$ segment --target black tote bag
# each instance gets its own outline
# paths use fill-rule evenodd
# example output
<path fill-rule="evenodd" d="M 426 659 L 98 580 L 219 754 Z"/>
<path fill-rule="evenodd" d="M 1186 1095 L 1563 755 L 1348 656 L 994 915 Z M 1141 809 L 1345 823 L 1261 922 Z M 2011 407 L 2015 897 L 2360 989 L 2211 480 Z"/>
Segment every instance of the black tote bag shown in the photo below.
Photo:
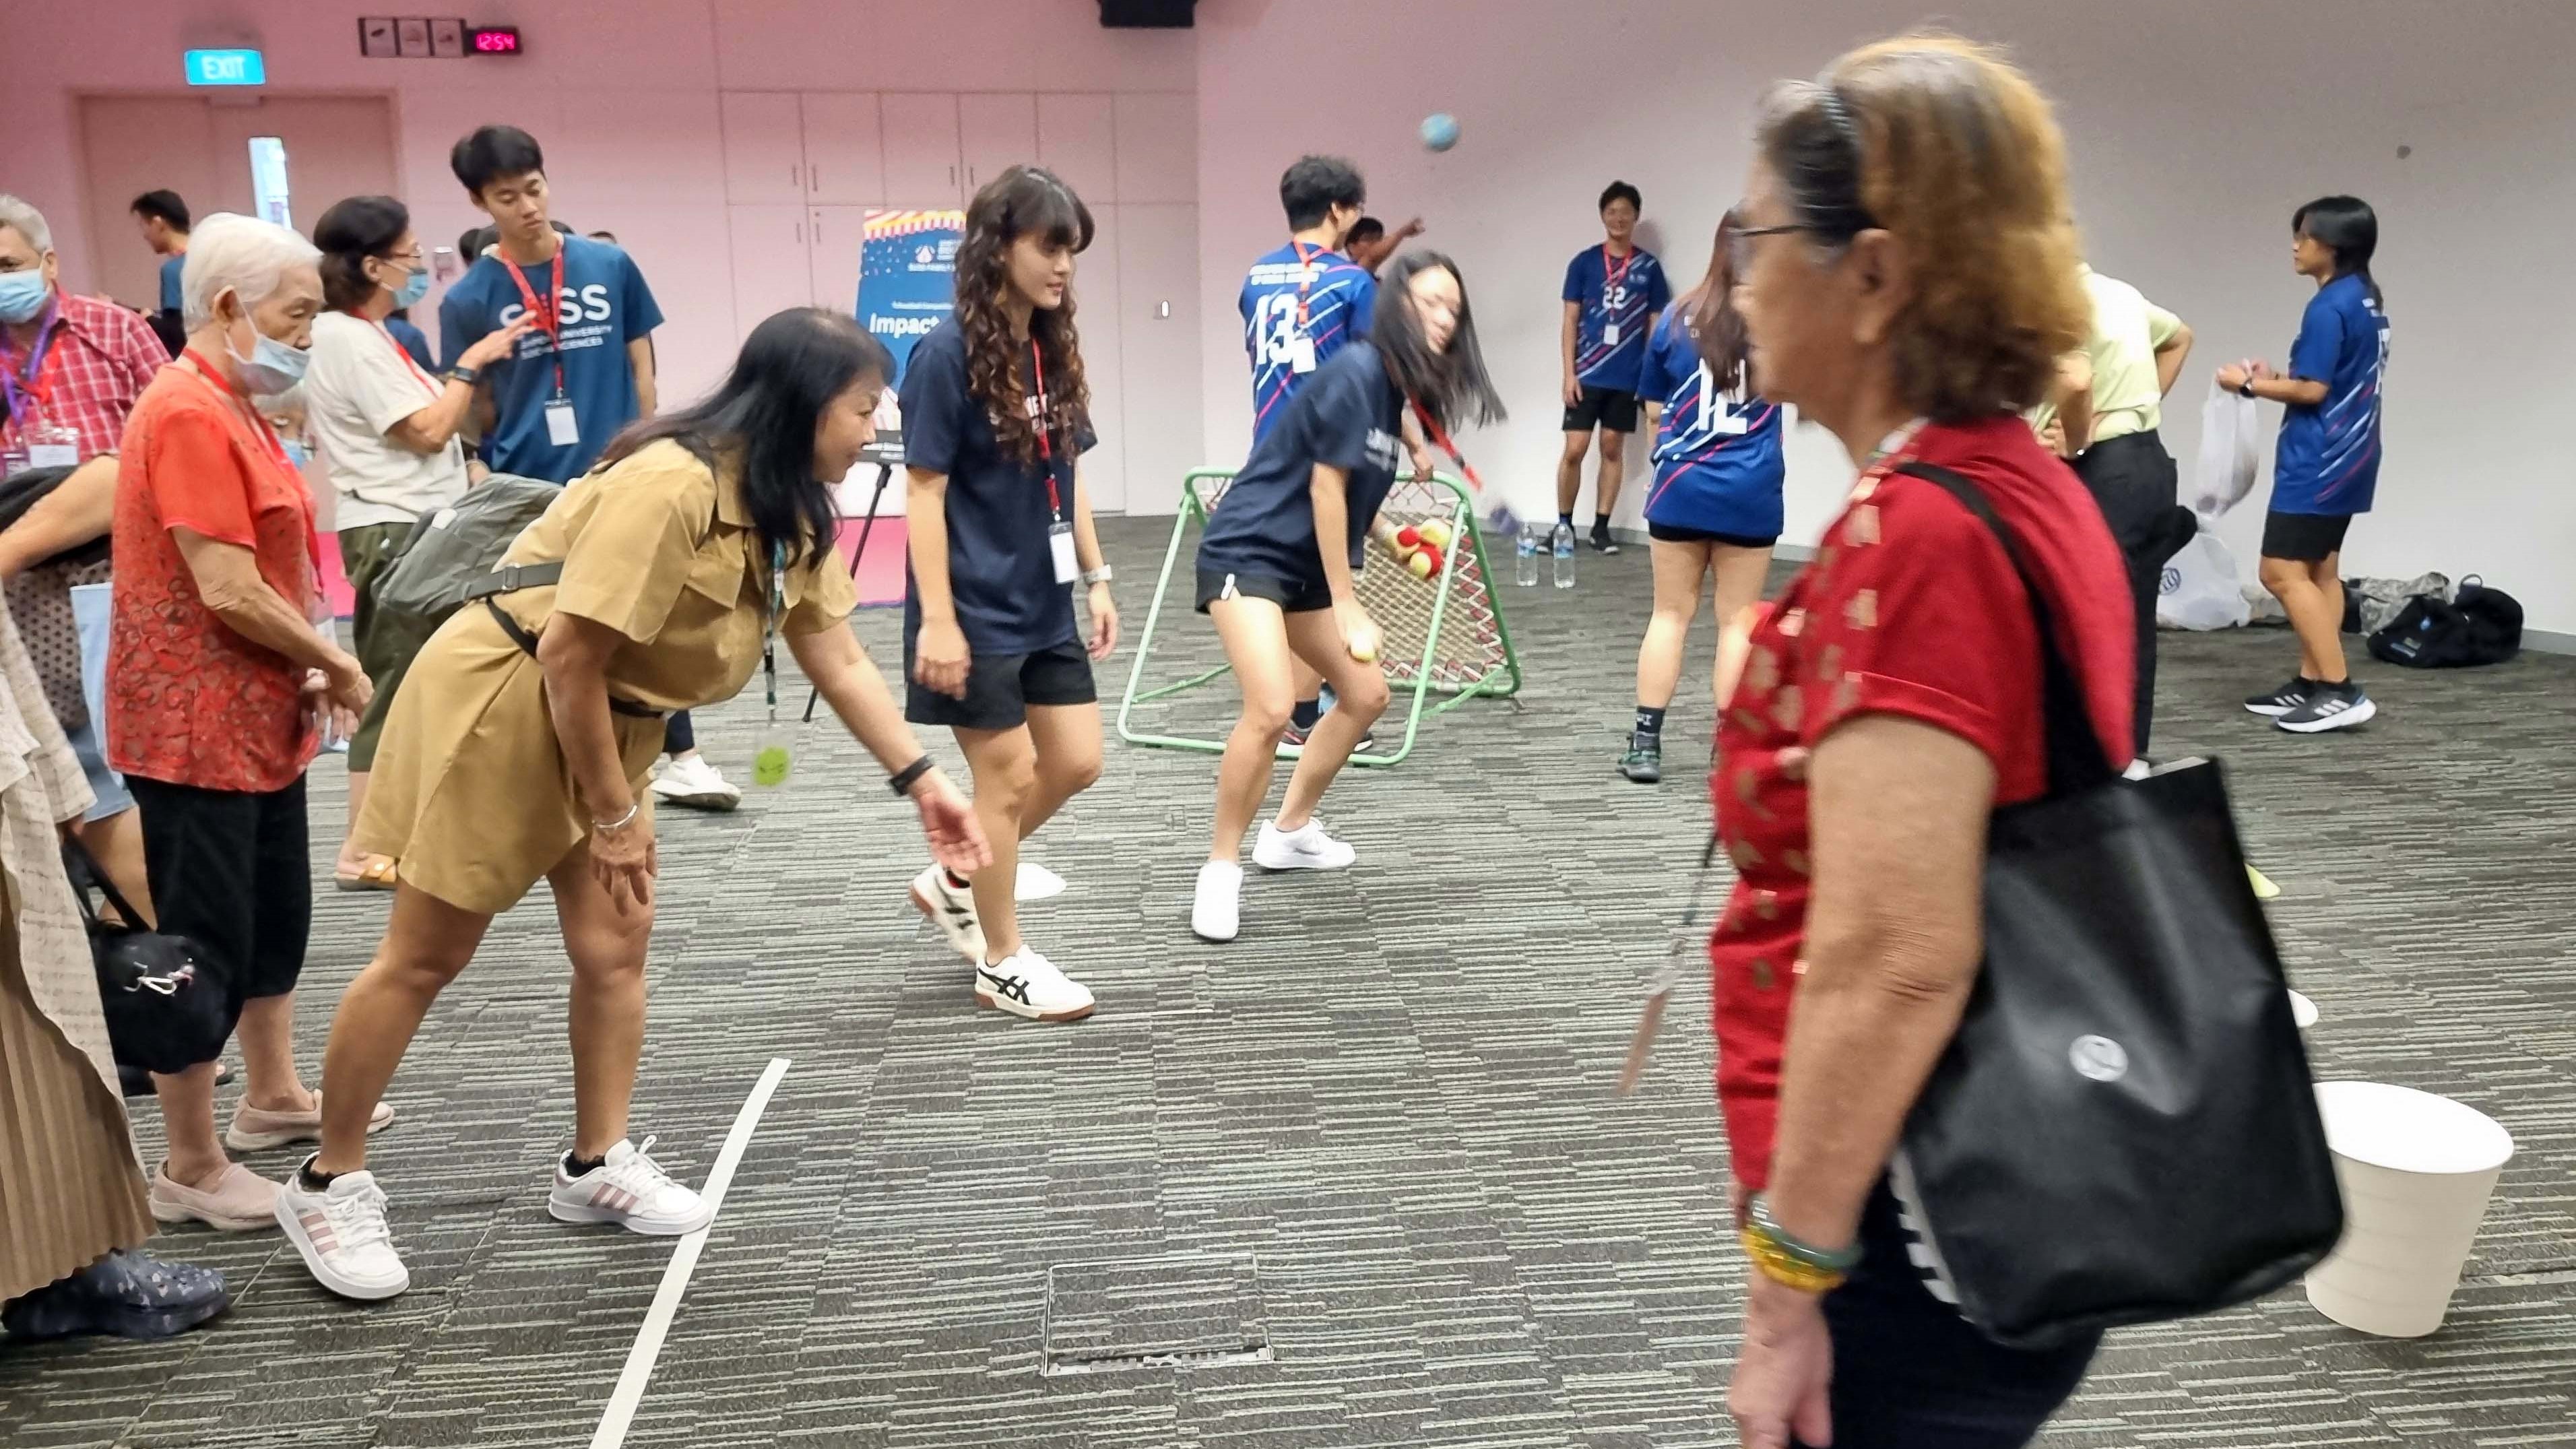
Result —
<path fill-rule="evenodd" d="M 172 1075 L 217 1058 L 233 1026 L 224 977 L 186 938 L 158 933 L 135 924 L 142 919 L 76 837 L 65 838 L 63 857 L 87 929 L 112 1053 L 119 1065 Z M 89 899 L 94 886 L 118 914 L 118 921 L 104 920 Z"/>
<path fill-rule="evenodd" d="M 2127 782 L 2106 761 L 2034 574 L 2016 538 L 1968 479 L 1919 463 L 1901 469 L 1950 491 L 1996 534 L 2028 592 L 2043 656 L 2049 787 L 2045 798 L 1994 812 L 1983 884 L 1984 960 L 1962 1022 L 1906 1122 L 1890 1178 L 1963 1315 L 1986 1336 L 2009 1347 L 2042 1348 L 2112 1326 L 2184 1317 L 2247 1301 L 2287 1283 L 2328 1254 L 2342 1231 L 2342 1206 L 2279 956 L 2251 886 L 2220 767 L 2204 760 Z"/>

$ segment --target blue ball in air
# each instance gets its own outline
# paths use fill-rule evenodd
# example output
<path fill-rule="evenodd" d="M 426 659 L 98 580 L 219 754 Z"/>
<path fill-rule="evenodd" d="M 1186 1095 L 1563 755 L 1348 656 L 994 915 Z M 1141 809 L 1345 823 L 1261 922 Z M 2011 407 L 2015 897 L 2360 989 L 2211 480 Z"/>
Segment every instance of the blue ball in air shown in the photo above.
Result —
<path fill-rule="evenodd" d="M 1422 141 L 1427 148 L 1435 152 L 1446 152 L 1456 145 L 1460 136 L 1460 127 L 1455 117 L 1448 113 L 1437 113 L 1425 118 L 1420 129 Z"/>

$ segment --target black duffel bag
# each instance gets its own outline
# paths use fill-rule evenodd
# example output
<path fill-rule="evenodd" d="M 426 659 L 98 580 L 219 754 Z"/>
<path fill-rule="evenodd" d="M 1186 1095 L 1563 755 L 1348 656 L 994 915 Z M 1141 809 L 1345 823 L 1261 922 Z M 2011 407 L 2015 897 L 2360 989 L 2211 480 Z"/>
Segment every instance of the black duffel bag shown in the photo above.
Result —
<path fill-rule="evenodd" d="M 141 919 L 77 839 L 66 839 L 63 858 L 87 927 L 111 1049 L 118 1064 L 157 1073 L 174 1074 L 218 1058 L 233 1022 L 222 972 L 189 939 L 140 928 Z M 91 901 L 93 887 L 103 896 L 118 918 L 105 921 Z"/>
<path fill-rule="evenodd" d="M 1950 491 L 1997 535 L 2028 592 L 2043 657 L 2048 795 L 1992 814 L 1983 889 L 1984 958 L 1961 1024 L 1909 1115 L 1889 1179 L 1922 1233 L 1936 1278 L 1985 1337 L 2013 1347 L 2045 1348 L 2112 1326 L 2185 1317 L 2248 1301 L 2292 1280 L 2331 1251 L 2344 1225 L 2341 1199 L 2276 946 L 2253 893 L 2219 766 L 2205 761 L 2125 782 L 2105 757 L 2035 578 L 2016 539 L 1969 480 L 1922 464 L 1903 468 Z"/>
<path fill-rule="evenodd" d="M 2369 653 L 2385 662 L 2416 668 L 2478 667 L 2508 662 L 2520 653 L 2524 609 L 2511 595 L 2485 586 L 2478 575 L 2465 576 L 2449 601 L 2428 593 L 2413 597 L 2393 620 L 2367 638 Z"/>

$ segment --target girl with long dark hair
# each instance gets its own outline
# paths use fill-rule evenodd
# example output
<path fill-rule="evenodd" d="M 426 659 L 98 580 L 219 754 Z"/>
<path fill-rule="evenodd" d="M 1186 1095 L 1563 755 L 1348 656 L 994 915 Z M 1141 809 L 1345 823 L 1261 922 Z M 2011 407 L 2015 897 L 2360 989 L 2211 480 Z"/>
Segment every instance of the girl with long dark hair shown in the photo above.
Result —
<path fill-rule="evenodd" d="M 2382 388 L 2390 326 L 2370 267 L 2379 234 L 2374 211 L 2357 197 L 2328 196 L 2301 206 L 2293 216 L 2293 268 L 2318 283 L 2282 374 L 2260 359 L 2220 368 L 2219 384 L 2251 397 L 2285 403 L 2261 553 L 2260 580 L 2283 604 L 2300 644 L 2300 671 L 2287 685 L 2244 701 L 2249 712 L 2271 717 L 2283 731 L 2318 733 L 2361 725 L 2375 716 L 2376 705 L 2348 674 L 2339 632 L 2344 609 L 2338 557 L 2352 519 L 2372 507 L 2381 453 Z"/>
<path fill-rule="evenodd" d="M 1735 279 L 1729 257 L 1734 220 L 1731 213 L 1718 226 L 1709 269 L 1700 284 L 1667 309 L 1648 342 L 1639 385 L 1653 446 L 1654 480 L 1644 508 L 1651 540 L 1654 583 L 1653 610 L 1638 656 L 1635 722 L 1620 769 L 1631 782 L 1659 783 L 1663 724 L 1681 669 L 1687 634 L 1708 575 L 1715 574 L 1715 616 L 1721 628 L 1759 598 L 1783 520 L 1781 409 L 1749 390 L 1744 323 L 1730 301 Z"/>
<path fill-rule="evenodd" d="M 1244 699 L 1221 763 L 1210 857 L 1196 880 L 1191 929 L 1204 940 L 1231 941 L 1239 931 L 1242 839 L 1265 795 L 1275 751 L 1294 707 L 1293 661 L 1301 660 L 1325 677 L 1339 700 L 1308 736 L 1277 816 L 1260 830 L 1253 857 L 1264 870 L 1339 869 L 1354 863 L 1353 847 L 1328 835 L 1313 809 L 1390 697 L 1377 660 L 1381 635 L 1356 594 L 1354 578 L 1372 525 L 1404 461 L 1405 417 L 1413 412 L 1427 435 L 1499 421 L 1505 412 L 1485 369 L 1463 283 L 1454 261 L 1423 251 L 1392 262 L 1377 298 L 1369 336 L 1338 351 L 1294 394 L 1286 419 L 1264 436 L 1210 518 L 1197 558 L 1197 607 L 1213 619 Z"/>
<path fill-rule="evenodd" d="M 992 847 L 992 867 L 971 876 L 936 862 L 913 882 L 912 901 L 976 967 L 974 990 L 980 1004 L 1039 1021 L 1070 1021 L 1090 1015 L 1094 997 L 1021 939 L 1014 900 L 1020 843 L 1100 774 L 1103 737 L 1092 666 L 1116 645 L 1117 614 L 1077 459 L 1095 444 L 1071 286 L 1075 258 L 1094 238 L 1093 216 L 1069 187 L 1046 170 L 1013 166 L 980 190 L 969 207 L 955 271 L 955 314 L 915 345 L 899 392 L 909 475 L 909 569 L 905 626 L 909 722 L 950 727 L 971 767 L 976 811 Z M 1086 584 L 1091 624 L 1087 639 L 1076 621 L 1071 587 Z"/>
<path fill-rule="evenodd" d="M 557 1162 L 547 1209 L 559 1221 L 616 1223 L 639 1233 L 676 1236 L 705 1226 L 711 1210 L 628 1138 L 628 1111 L 643 1044 L 646 961 L 658 869 L 648 781 L 668 712 L 732 698 L 759 667 L 774 679 L 777 640 L 916 808 L 942 865 L 972 871 L 988 857 L 969 805 L 928 762 L 847 623 L 857 592 L 837 550 L 832 490 L 874 436 L 872 416 L 891 369 L 886 350 L 845 315 L 795 308 L 758 325 L 721 388 L 697 406 L 629 427 L 510 548 L 487 593 L 462 607 L 417 655 L 385 727 L 358 844 L 402 861 L 387 931 L 374 959 L 343 995 L 325 1059 L 321 1146 L 279 1193 L 275 1215 L 317 1279 L 332 1292 L 362 1300 L 394 1296 L 410 1281 L 387 1233 L 384 1194 L 365 1169 L 368 1119 L 436 995 L 467 966 L 491 921 L 542 878 L 549 882 L 570 963 L 576 1123 L 572 1148 Z"/>

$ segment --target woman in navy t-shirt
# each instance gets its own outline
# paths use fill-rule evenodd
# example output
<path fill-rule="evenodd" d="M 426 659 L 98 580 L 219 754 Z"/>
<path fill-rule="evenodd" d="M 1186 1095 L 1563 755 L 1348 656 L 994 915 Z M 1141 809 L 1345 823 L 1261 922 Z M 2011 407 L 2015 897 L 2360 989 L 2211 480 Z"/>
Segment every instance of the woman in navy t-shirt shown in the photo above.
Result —
<path fill-rule="evenodd" d="M 2344 599 L 2337 565 L 2351 518 L 2371 508 L 2381 455 L 2381 385 L 2387 358 L 2389 325 L 2370 265 L 2377 241 L 2376 216 L 2367 203 L 2349 196 L 2329 196 L 2300 207 L 2293 217 L 2293 267 L 2317 282 L 2283 375 L 2256 359 L 2221 368 L 2217 378 L 2222 387 L 2286 404 L 2276 452 L 2274 486 L 2261 549 L 2261 581 L 2283 604 L 2301 646 L 2300 670 L 2288 684 L 2246 700 L 2246 708 L 2291 732 L 2318 733 L 2365 724 L 2377 706 L 2349 676 L 2340 639 Z"/>
<path fill-rule="evenodd" d="M 1438 253 L 1413 253 L 1390 264 L 1375 303 L 1369 337 L 1341 349 L 1296 391 L 1284 420 L 1266 433 L 1211 515 L 1197 558 L 1197 607 L 1213 619 L 1245 701 L 1221 762 L 1212 851 L 1196 882 L 1191 928 L 1204 940 L 1231 941 L 1238 931 L 1242 839 L 1266 793 L 1277 744 L 1291 717 L 1296 659 L 1321 673 L 1339 699 L 1309 735 L 1276 818 L 1262 827 L 1253 858 L 1264 870 L 1338 869 L 1354 862 L 1353 847 L 1330 837 L 1312 811 L 1390 695 L 1377 661 L 1381 638 L 1353 586 L 1369 532 L 1405 458 L 1404 418 L 1416 409 L 1433 437 L 1458 426 L 1499 421 L 1504 411 L 1486 372 L 1457 266 Z"/>
<path fill-rule="evenodd" d="M 972 771 L 977 815 L 994 847 L 994 862 L 968 881 L 932 865 L 913 882 L 913 902 L 976 967 L 975 992 L 981 1004 L 1042 1021 L 1071 1021 L 1091 1014 L 1093 995 L 1020 939 L 1015 901 L 1019 843 L 1100 775 L 1102 729 L 1091 665 L 1114 648 L 1118 619 L 1077 458 L 1095 444 L 1070 286 L 1075 256 L 1093 241 L 1094 219 L 1070 188 L 1046 170 L 1014 166 L 979 191 L 969 207 L 955 267 L 955 315 L 915 345 L 898 389 L 909 482 L 905 636 L 908 722 L 951 727 Z M 1088 586 L 1089 635 L 1078 626 L 1071 595 L 1077 581 Z"/>
<path fill-rule="evenodd" d="M 1744 325 L 1729 301 L 1735 280 L 1728 260 L 1732 215 L 1718 227 L 1710 269 L 1700 284 L 1666 311 L 1647 343 L 1639 389 L 1653 437 L 1654 480 L 1644 509 L 1651 539 L 1654 586 L 1653 611 L 1638 657 L 1636 722 L 1620 770 L 1632 782 L 1659 783 L 1663 720 L 1676 688 L 1689 627 L 1707 576 L 1715 574 L 1715 616 L 1721 628 L 1759 598 L 1784 514 L 1781 408 L 1749 392 Z"/>

